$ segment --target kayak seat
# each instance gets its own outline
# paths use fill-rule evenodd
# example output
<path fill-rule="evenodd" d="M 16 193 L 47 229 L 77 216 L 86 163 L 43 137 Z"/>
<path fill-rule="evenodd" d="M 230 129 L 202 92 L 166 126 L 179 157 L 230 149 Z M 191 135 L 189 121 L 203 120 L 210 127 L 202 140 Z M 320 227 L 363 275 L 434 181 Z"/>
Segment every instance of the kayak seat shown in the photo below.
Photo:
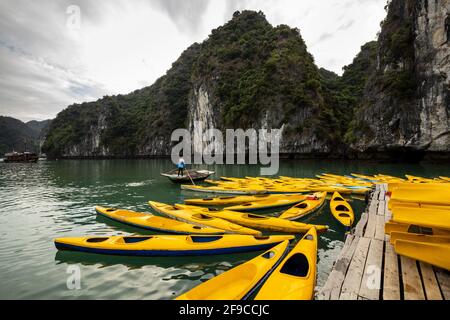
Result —
<path fill-rule="evenodd" d="M 346 206 L 342 205 L 338 205 L 335 209 L 338 211 L 348 212 L 350 211 Z"/>
<path fill-rule="evenodd" d="M 410 225 L 408 229 L 408 233 L 413 233 L 429 235 L 433 235 L 433 229 L 431 228 L 423 227 L 415 225 Z"/>
<path fill-rule="evenodd" d="M 127 244 L 137 243 L 149 240 L 153 238 L 154 237 L 148 236 L 150 237 L 125 237 L 124 236 L 123 241 Z"/>
<path fill-rule="evenodd" d="M 193 226 L 193 229 L 200 230 L 203 228 L 199 226 Z"/>
<path fill-rule="evenodd" d="M 105 210 L 107 211 L 105 212 L 112 212 L 116 211 L 116 209 L 110 208 L 109 208 Z"/>
<path fill-rule="evenodd" d="M 262 257 L 266 259 L 271 259 L 275 256 L 275 252 L 271 251 L 269 251 L 265 253 L 260 257 Z"/>
<path fill-rule="evenodd" d="M 306 203 L 301 203 L 299 204 L 295 207 L 302 209 L 306 209 L 308 206 L 308 204 Z"/>
<path fill-rule="evenodd" d="M 195 217 L 193 218 L 204 220 L 211 220 L 215 218 L 202 214 L 197 214 L 192 216 Z"/>
<path fill-rule="evenodd" d="M 270 238 L 270 236 L 255 236 L 253 237 L 257 240 L 262 240 L 260 241 L 265 240 L 271 239 Z"/>
<path fill-rule="evenodd" d="M 304 254 L 300 253 L 296 253 L 289 258 L 283 266 L 280 271 L 281 273 L 298 277 L 305 277 L 308 275 L 309 271 L 309 264 L 308 260 Z"/>
<path fill-rule="evenodd" d="M 267 217 L 258 215 L 250 214 L 246 214 L 246 217 L 250 219 L 256 219 L 265 220 L 269 218 Z"/>
<path fill-rule="evenodd" d="M 105 241 L 109 239 L 110 238 L 105 237 L 103 238 L 91 238 L 86 240 L 86 242 L 91 243 L 100 243 Z"/>
<path fill-rule="evenodd" d="M 223 238 L 222 236 L 205 236 L 207 237 L 199 236 L 190 236 L 192 242 L 197 243 L 205 243 L 217 241 Z"/>

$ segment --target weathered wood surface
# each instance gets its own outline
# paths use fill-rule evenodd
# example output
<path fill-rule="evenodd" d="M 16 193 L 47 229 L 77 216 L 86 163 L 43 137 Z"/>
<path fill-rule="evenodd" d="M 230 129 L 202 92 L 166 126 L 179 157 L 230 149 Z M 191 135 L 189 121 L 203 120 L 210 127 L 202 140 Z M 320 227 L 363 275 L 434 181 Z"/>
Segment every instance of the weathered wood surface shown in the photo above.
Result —
<path fill-rule="evenodd" d="M 365 264 L 364 273 L 359 292 L 359 297 L 364 299 L 371 300 L 379 300 L 380 298 L 381 281 L 382 271 L 383 249 L 384 244 L 382 240 L 372 239 L 370 241 L 369 253 L 368 251 L 367 259 Z"/>
<path fill-rule="evenodd" d="M 333 267 L 325 284 L 318 292 L 317 298 L 327 300 L 375 300 L 379 299 L 388 300 L 420 300 L 427 299 L 431 300 L 450 299 L 450 272 L 435 268 L 427 264 L 402 256 L 398 256 L 390 242 L 390 236 L 384 233 L 384 224 L 391 219 L 392 215 L 388 207 L 387 185 L 377 185 L 370 196 L 367 208 L 356 225 L 351 234 L 347 235 L 345 243 Z"/>
<path fill-rule="evenodd" d="M 364 237 L 368 238 L 372 238 L 375 236 L 376 226 L 377 215 L 369 212 L 369 216 L 366 228 L 365 230 Z"/>
<path fill-rule="evenodd" d="M 402 275 L 404 298 L 406 300 L 425 300 L 425 297 L 420 276 L 419 271 L 417 267 L 417 261 L 401 255 L 401 263 Z"/>
<path fill-rule="evenodd" d="M 361 216 L 360 220 L 355 228 L 354 233 L 356 235 L 360 237 L 362 237 L 366 226 L 368 221 L 369 215 L 367 212 L 364 212 Z"/>
<path fill-rule="evenodd" d="M 435 273 L 432 266 L 428 264 L 421 262 L 419 264 L 420 266 L 422 279 L 426 297 L 427 300 L 442 300 L 442 296 L 440 290 Z"/>
<path fill-rule="evenodd" d="M 438 280 L 443 297 L 446 300 L 450 300 L 450 272 L 440 269 L 434 271 Z"/>
<path fill-rule="evenodd" d="M 398 257 L 393 247 L 389 242 L 389 236 L 386 236 L 385 246 L 384 265 L 384 270 L 383 293 L 383 300 L 400 300 L 401 296 L 399 269 L 398 261 Z"/>
<path fill-rule="evenodd" d="M 370 239 L 364 237 L 360 238 L 356 248 L 343 284 L 341 291 L 340 300 L 357 300 L 365 265 L 370 243 Z"/>
<path fill-rule="evenodd" d="M 332 270 L 324 286 L 321 290 L 318 295 L 318 299 L 325 300 L 338 300 L 340 293 L 342 284 L 345 278 L 346 273 L 354 252 L 357 244 L 359 240 L 359 237 L 352 235 L 348 235 L 345 242 L 344 246 L 334 265 Z"/>
<path fill-rule="evenodd" d="M 385 223 L 385 217 L 383 216 L 377 215 L 376 218 L 376 229 L 374 237 L 376 239 L 383 241 L 385 237 L 385 227 L 384 229 Z"/>

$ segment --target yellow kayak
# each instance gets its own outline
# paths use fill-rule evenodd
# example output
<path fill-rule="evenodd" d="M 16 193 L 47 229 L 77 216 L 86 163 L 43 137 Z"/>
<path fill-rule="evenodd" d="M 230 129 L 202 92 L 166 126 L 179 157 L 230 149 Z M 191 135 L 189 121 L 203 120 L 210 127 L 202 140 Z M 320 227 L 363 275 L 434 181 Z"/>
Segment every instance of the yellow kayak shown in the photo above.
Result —
<path fill-rule="evenodd" d="M 284 241 L 268 251 L 253 259 L 221 274 L 199 285 L 177 298 L 176 300 L 239 300 L 244 299 L 250 296 L 267 275 L 281 259 L 288 248 L 289 241 Z"/>
<path fill-rule="evenodd" d="M 308 196 L 306 200 L 296 205 L 282 213 L 282 214 L 278 217 L 282 219 L 293 220 L 301 218 L 319 209 L 325 202 L 327 194 L 326 192 L 321 192 L 323 193 L 318 193 L 311 196 Z"/>
<path fill-rule="evenodd" d="M 392 212 L 392 221 L 407 224 L 412 224 L 432 228 L 436 228 L 450 230 L 450 210 L 442 210 L 426 208 L 399 207 L 395 207 Z"/>
<path fill-rule="evenodd" d="M 417 260 L 448 270 L 450 270 L 450 242 L 444 243 L 436 243 L 416 242 L 405 240 L 399 239 L 395 241 L 394 248 L 397 254 L 401 255 Z"/>
<path fill-rule="evenodd" d="M 124 210 L 107 208 L 96 206 L 96 210 L 98 214 L 106 217 L 115 221 L 135 227 L 158 232 L 178 234 L 225 234 L 224 230 L 206 227 L 202 227 L 182 222 L 175 220 L 157 216 L 150 214 Z"/>
<path fill-rule="evenodd" d="M 353 210 L 346 200 L 337 192 L 335 192 L 332 197 L 332 198 L 330 202 L 330 208 L 333 215 L 340 223 L 347 227 L 351 227 L 353 225 L 354 221 L 354 214 Z"/>
<path fill-rule="evenodd" d="M 450 235 L 450 231 L 448 230 L 441 229 L 435 228 L 431 228 L 423 227 L 411 224 L 398 223 L 391 220 L 391 221 L 385 223 L 385 233 L 389 235 L 393 233 L 393 232 L 412 233 L 418 234 L 435 235 Z"/>
<path fill-rule="evenodd" d="M 280 208 L 293 205 L 300 202 L 305 200 L 308 197 L 304 195 L 291 194 L 293 195 L 278 195 L 278 197 L 273 197 L 267 200 L 246 203 L 239 205 L 234 206 L 226 207 L 227 210 L 236 211 L 240 211 L 245 212 L 263 210 Z"/>
<path fill-rule="evenodd" d="M 416 183 L 430 183 L 437 182 L 432 179 L 426 178 L 415 176 L 409 175 L 405 175 L 409 182 Z"/>
<path fill-rule="evenodd" d="M 280 264 L 269 277 L 256 296 L 255 300 L 312 300 L 314 297 L 314 293 L 317 271 L 317 234 L 315 229 L 311 227 L 311 230 L 305 235 Z"/>
<path fill-rule="evenodd" d="M 237 205 L 251 202 L 255 202 L 280 199 L 279 198 L 285 195 L 267 194 L 262 194 L 260 195 L 233 196 L 222 197 L 199 199 L 187 199 L 183 202 L 188 205 L 203 206 L 226 206 Z"/>
<path fill-rule="evenodd" d="M 398 202 L 417 203 L 421 204 L 438 205 L 450 206 L 450 183 L 444 183 L 408 184 L 401 184 L 395 184 L 389 187 L 391 194 L 390 206 Z"/>
<path fill-rule="evenodd" d="M 392 211 L 396 210 L 396 208 L 403 207 L 403 208 L 407 207 L 412 208 L 417 208 L 441 210 L 445 210 L 450 211 L 450 206 L 439 205 L 423 204 L 418 203 L 398 202 L 390 202 L 389 205 L 389 209 Z"/>
<path fill-rule="evenodd" d="M 78 251 L 83 252 L 101 254 L 129 256 L 192 256 L 209 255 L 226 254 L 255 251 L 266 250 L 284 241 L 293 239 L 293 236 L 276 236 L 260 237 L 241 235 L 209 235 L 211 236 L 197 235 L 184 236 L 178 235 L 157 235 L 155 236 L 122 236 L 100 237 L 60 238 L 55 240 L 55 245 L 58 250 Z"/>
<path fill-rule="evenodd" d="M 223 230 L 227 233 L 238 234 L 261 235 L 261 232 L 256 230 L 251 229 L 238 225 L 222 219 L 216 218 L 203 214 L 204 213 L 197 210 L 187 209 L 181 209 L 174 206 L 169 205 L 162 203 L 151 201 L 149 201 L 149 205 L 156 211 L 160 213 L 164 214 L 174 219 L 188 223 L 191 223 L 199 226 L 217 228 Z"/>
<path fill-rule="evenodd" d="M 444 235 L 432 235 L 418 234 L 403 232 L 391 232 L 390 237 L 390 243 L 394 245 L 397 240 L 404 240 L 413 242 L 432 243 L 450 243 L 450 234 Z"/>
<path fill-rule="evenodd" d="M 212 193 L 226 194 L 245 195 L 262 194 L 266 193 L 265 189 L 262 188 L 258 189 L 242 188 L 230 187 L 221 186 L 207 187 L 188 185 L 181 185 L 181 189 L 184 190 L 199 192 Z"/>
<path fill-rule="evenodd" d="M 231 211 L 227 209 L 221 210 L 215 210 L 206 208 L 183 205 L 178 205 L 177 203 L 176 207 L 183 210 L 193 210 L 209 216 L 225 220 L 244 226 L 261 230 L 267 230 L 276 232 L 297 233 L 305 233 L 313 227 L 315 227 L 318 231 L 323 232 L 327 230 L 329 226 L 318 226 L 297 222 L 287 220 L 274 217 Z"/>

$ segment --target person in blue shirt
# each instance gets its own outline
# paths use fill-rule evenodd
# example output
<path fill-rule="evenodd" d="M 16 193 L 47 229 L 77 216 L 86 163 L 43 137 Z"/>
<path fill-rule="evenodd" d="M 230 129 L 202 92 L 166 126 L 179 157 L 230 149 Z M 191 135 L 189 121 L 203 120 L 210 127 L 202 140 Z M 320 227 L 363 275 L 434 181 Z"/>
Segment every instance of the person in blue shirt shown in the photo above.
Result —
<path fill-rule="evenodd" d="M 180 156 L 180 158 L 177 165 L 178 171 L 178 176 L 184 176 L 184 171 L 186 164 L 185 165 L 185 161 L 182 156 L 181 158 Z"/>

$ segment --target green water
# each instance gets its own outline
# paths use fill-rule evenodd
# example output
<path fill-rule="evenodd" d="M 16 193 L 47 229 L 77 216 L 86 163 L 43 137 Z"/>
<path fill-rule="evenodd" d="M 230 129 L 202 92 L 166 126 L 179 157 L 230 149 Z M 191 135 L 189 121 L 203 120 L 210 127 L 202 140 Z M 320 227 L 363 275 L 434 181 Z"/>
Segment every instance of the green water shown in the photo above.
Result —
<path fill-rule="evenodd" d="M 256 253 L 204 257 L 170 258 L 140 258 L 114 257 L 79 253 L 57 252 L 53 244 L 54 237 L 94 235 L 131 234 L 147 234 L 151 233 L 128 227 L 96 217 L 94 205 L 101 205 L 147 212 L 151 212 L 146 203 L 149 200 L 171 203 L 180 202 L 187 197 L 198 197 L 203 195 L 179 190 L 179 186 L 172 184 L 158 174 L 173 167 L 168 160 L 117 160 L 113 161 L 42 161 L 36 164 L 0 164 L 0 299 L 171 299 L 193 287 L 199 283 L 254 257 Z M 359 162 L 316 161 L 287 161 L 280 164 L 280 175 L 300 177 L 310 177 L 323 172 L 346 174 L 353 172 L 365 174 L 382 173 L 396 175 L 410 174 L 428 177 L 450 174 L 450 166 L 443 164 L 414 165 Z M 327 205 L 321 210 L 305 218 L 304 222 L 329 225 L 331 230 L 321 236 L 318 257 L 318 287 L 323 284 L 334 260 L 342 247 L 345 230 L 333 220 Z M 211 166 L 206 168 L 216 171 L 215 179 L 221 176 L 243 177 L 259 175 L 259 166 Z M 81 290 L 69 290 L 66 283 L 69 276 L 68 267 L 72 265 L 80 266 L 81 274 Z M 365 206 L 363 201 L 353 199 L 351 203 L 359 217 Z"/>

